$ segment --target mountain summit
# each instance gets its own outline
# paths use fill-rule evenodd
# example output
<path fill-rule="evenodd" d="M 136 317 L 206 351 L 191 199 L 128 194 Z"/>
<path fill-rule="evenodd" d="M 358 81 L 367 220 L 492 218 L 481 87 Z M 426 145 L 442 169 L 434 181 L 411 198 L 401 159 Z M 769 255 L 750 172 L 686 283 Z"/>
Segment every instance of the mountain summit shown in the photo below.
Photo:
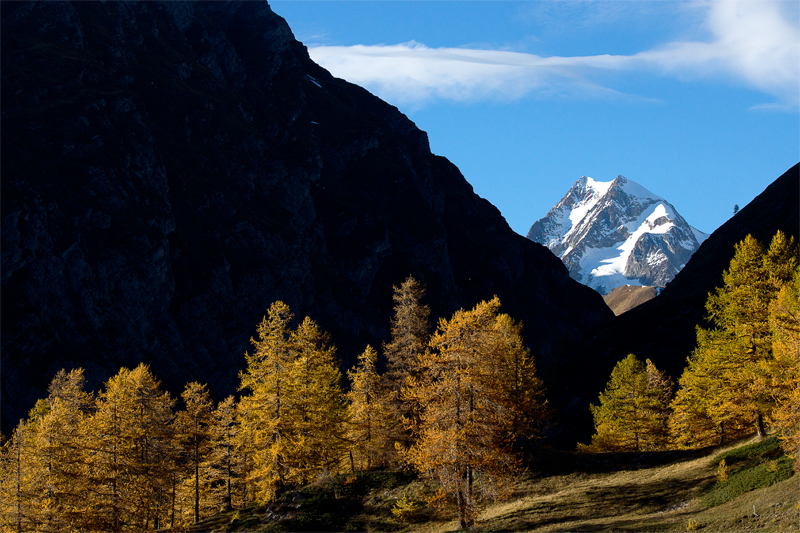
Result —
<path fill-rule="evenodd" d="M 620 174 L 614 181 L 601 182 L 585 176 L 581 177 L 547 215 L 533 224 L 527 235 L 528 239 L 546 246 L 564 262 L 573 278 L 603 294 L 623 285 L 636 285 L 664 287 L 680 270 L 708 236 L 690 226 L 669 202 Z"/>

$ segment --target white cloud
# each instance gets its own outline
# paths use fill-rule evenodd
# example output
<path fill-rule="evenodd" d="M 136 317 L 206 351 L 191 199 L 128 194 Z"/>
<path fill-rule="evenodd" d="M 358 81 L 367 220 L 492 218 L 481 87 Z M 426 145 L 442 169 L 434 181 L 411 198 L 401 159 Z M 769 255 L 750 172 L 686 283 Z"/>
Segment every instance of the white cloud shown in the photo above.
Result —
<path fill-rule="evenodd" d="M 591 80 L 591 70 L 621 70 L 633 61 L 630 57 L 605 55 L 586 57 L 543 57 L 532 54 L 498 50 L 483 50 L 456 48 L 429 48 L 413 41 L 397 45 L 353 46 L 348 47 L 324 46 L 310 49 L 312 58 L 337 76 L 370 88 L 387 99 L 402 103 L 414 103 L 436 98 L 455 100 L 517 99 L 533 92 L 548 94 L 565 93 L 598 96 L 619 96 L 623 94 Z"/>
<path fill-rule="evenodd" d="M 636 54 L 636 59 L 661 69 L 665 72 L 683 76 L 705 76 L 725 73 L 734 76 L 754 88 L 778 98 L 785 104 L 797 105 L 800 89 L 800 30 L 781 9 L 790 6 L 786 2 L 743 0 L 715 0 L 710 6 L 707 24 L 715 39 L 711 42 L 683 42 L 671 43 L 661 48 Z"/>
<path fill-rule="evenodd" d="M 400 103 L 418 103 L 434 98 L 456 100 L 517 99 L 530 94 L 571 94 L 597 96 L 622 94 L 595 80 L 605 73 L 653 70 L 663 75 L 687 79 L 725 75 L 776 98 L 781 106 L 797 107 L 800 90 L 800 30 L 783 11 L 790 4 L 766 0 L 713 0 L 708 5 L 706 24 L 713 38 L 707 42 L 676 42 L 632 55 L 555 56 L 547 57 L 510 51 L 455 48 L 430 48 L 415 42 L 394 45 L 322 46 L 309 48 L 312 58 L 337 76 L 367 87 L 387 99 Z"/>

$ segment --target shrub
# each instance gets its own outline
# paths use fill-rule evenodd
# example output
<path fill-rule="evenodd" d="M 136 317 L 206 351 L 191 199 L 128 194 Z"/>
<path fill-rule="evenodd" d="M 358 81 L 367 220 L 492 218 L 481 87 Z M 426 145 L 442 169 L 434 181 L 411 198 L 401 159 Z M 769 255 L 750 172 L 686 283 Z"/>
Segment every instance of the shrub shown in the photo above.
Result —
<path fill-rule="evenodd" d="M 397 500 L 391 511 L 395 519 L 399 522 L 411 522 L 414 514 L 417 508 L 417 504 L 407 498 L 405 494 Z"/>
<path fill-rule="evenodd" d="M 731 500 L 744 493 L 757 489 L 767 487 L 793 476 L 792 463 L 790 458 L 783 456 L 778 459 L 767 463 L 759 463 L 746 466 L 730 474 L 727 481 L 722 483 L 715 483 L 701 499 L 703 504 L 709 507 L 719 505 Z"/>
<path fill-rule="evenodd" d="M 727 464 L 725 459 L 723 459 L 718 463 L 717 476 L 717 482 L 722 483 L 728 480 L 729 476 L 729 468 Z"/>

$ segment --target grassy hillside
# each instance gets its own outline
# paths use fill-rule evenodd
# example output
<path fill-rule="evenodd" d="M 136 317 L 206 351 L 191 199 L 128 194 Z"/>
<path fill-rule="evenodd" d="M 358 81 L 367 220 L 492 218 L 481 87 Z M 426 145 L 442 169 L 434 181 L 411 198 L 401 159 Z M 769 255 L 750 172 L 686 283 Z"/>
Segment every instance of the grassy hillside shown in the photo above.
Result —
<path fill-rule="evenodd" d="M 656 297 L 658 290 L 654 287 L 643 287 L 637 286 L 626 285 L 615 288 L 609 294 L 602 296 L 606 304 L 614 313 L 616 317 Z"/>
<path fill-rule="evenodd" d="M 773 437 L 763 442 L 753 438 L 720 448 L 681 452 L 594 454 L 542 451 L 529 455 L 530 472 L 519 480 L 509 501 L 485 506 L 475 530 L 482 532 L 507 531 L 749 531 L 800 532 L 800 475 L 792 474 L 790 460 L 781 454 Z M 398 531 L 440 533 L 458 531 L 456 516 L 451 510 L 438 511 L 425 506 L 425 500 L 435 489 L 409 473 L 373 472 L 333 477 L 287 494 L 276 503 L 223 514 L 193 527 L 193 531 Z M 718 465 L 723 458 L 727 462 L 729 475 L 727 481 L 717 482 Z M 392 513 L 407 503 L 405 513 Z"/>

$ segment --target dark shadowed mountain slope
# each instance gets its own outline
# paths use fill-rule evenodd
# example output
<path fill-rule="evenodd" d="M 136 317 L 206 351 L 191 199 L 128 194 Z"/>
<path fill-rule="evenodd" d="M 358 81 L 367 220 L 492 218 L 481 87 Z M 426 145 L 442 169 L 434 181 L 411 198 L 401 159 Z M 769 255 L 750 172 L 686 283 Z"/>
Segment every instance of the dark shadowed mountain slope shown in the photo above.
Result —
<path fill-rule="evenodd" d="M 311 61 L 286 24 L 265 2 L 76 2 L 12 3 L 2 5 L 2 411 L 5 431 L 24 415 L 60 367 L 85 366 L 92 388 L 126 365 L 146 362 L 174 393 L 190 380 L 207 381 L 217 398 L 234 392 L 254 328 L 272 301 L 283 298 L 299 316 L 309 315 L 330 333 L 347 365 L 368 344 L 386 339 L 393 287 L 411 273 L 427 285 L 429 306 L 441 316 L 498 294 L 506 312 L 525 322 L 525 334 L 547 373 L 556 344 L 612 317 L 599 295 L 569 278 L 566 268 L 547 250 L 514 233 L 494 206 L 477 196 L 454 165 L 430 152 L 426 135 L 396 109 L 356 86 L 337 79 Z"/>
<path fill-rule="evenodd" d="M 588 405 L 590 401 L 597 402 L 597 395 L 603 389 L 616 362 L 633 352 L 642 360 L 650 358 L 658 368 L 667 372 L 677 381 L 696 342 L 695 327 L 700 324 L 707 328 L 705 303 L 709 293 L 722 284 L 722 271 L 727 269 L 734 254 L 734 246 L 750 233 L 767 246 L 778 229 L 798 238 L 800 231 L 800 163 L 787 171 L 709 237 L 694 254 L 686 265 L 657 297 L 623 314 L 595 329 L 588 341 L 563 364 L 580 364 L 584 369 L 581 378 L 563 385 L 575 410 L 576 427 L 584 428 L 575 437 L 587 442 L 592 426 Z"/>

